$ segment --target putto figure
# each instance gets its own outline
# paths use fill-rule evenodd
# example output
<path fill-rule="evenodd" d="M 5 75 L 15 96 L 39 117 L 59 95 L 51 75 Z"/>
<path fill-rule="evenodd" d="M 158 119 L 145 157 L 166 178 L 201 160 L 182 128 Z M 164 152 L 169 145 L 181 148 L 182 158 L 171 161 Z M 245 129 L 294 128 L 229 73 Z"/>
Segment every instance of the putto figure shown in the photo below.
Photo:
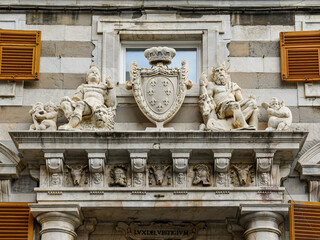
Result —
<path fill-rule="evenodd" d="M 262 103 L 262 107 L 263 107 L 267 110 L 268 120 L 268 127 L 265 129 L 268 131 L 277 131 L 288 130 L 290 127 L 292 123 L 292 115 L 291 110 L 287 107 L 285 106 L 283 101 L 280 103 L 278 99 L 275 97 L 271 98 L 269 105 L 268 103 Z"/>
<path fill-rule="evenodd" d="M 30 113 L 32 117 L 33 123 L 30 127 L 30 130 L 57 130 L 57 121 L 59 108 L 54 104 L 51 102 L 44 104 L 40 102 L 34 104 L 32 108 L 29 112 Z"/>
<path fill-rule="evenodd" d="M 209 82 L 207 76 L 203 73 L 200 79 L 200 108 L 204 121 L 204 129 L 209 130 L 230 130 L 234 129 L 255 130 L 258 128 L 258 124 L 259 110 L 254 96 L 250 96 L 246 99 L 243 98 L 241 88 L 235 83 L 231 82 L 230 76 L 224 63 L 218 67 L 212 69 L 212 76 Z"/>
<path fill-rule="evenodd" d="M 96 66 L 92 65 L 87 73 L 86 79 L 87 83 L 79 85 L 72 99 L 65 97 L 61 100 L 61 106 L 68 121 L 68 123 L 59 127 L 59 130 L 113 130 L 114 126 L 114 120 L 116 104 L 116 98 L 113 81 L 110 77 L 106 79 L 106 82 L 101 82 L 101 77 L 99 69 Z"/>

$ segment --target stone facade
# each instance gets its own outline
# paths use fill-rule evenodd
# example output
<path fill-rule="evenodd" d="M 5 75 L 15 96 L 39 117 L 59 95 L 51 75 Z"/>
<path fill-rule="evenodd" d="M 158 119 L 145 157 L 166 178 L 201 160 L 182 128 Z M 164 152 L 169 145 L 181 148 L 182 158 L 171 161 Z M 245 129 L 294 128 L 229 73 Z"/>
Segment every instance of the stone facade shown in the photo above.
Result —
<path fill-rule="evenodd" d="M 55 1 L 30 1 L 16 0 L 0 2 L 0 29 L 42 30 L 42 46 L 40 62 L 40 81 L 0 81 L 0 202 L 29 202 L 33 215 L 42 227 L 36 235 L 46 240 L 57 239 L 209 239 L 289 239 L 288 218 L 288 201 L 320 201 L 319 190 L 320 185 L 318 156 L 320 139 L 319 84 L 282 82 L 280 76 L 279 33 L 286 31 L 319 30 L 320 24 L 320 6 L 319 1 L 221 1 L 171 1 L 169 5 L 160 1 L 89 1 L 64 1 L 58 5 Z M 250 123 L 243 108 L 235 117 L 235 111 L 220 113 L 213 106 L 214 116 L 212 122 L 223 121 L 223 129 L 209 128 L 204 117 L 204 101 L 214 97 L 217 87 L 209 87 L 215 72 L 223 62 L 231 82 L 239 87 L 244 99 L 254 96 L 248 103 L 257 114 L 257 121 Z M 198 66 L 187 66 L 186 62 L 176 69 L 159 63 L 159 59 L 148 60 L 155 67 L 141 68 L 138 63 L 131 66 L 131 82 L 125 84 L 125 47 L 135 45 L 147 48 L 163 46 L 197 48 Z M 78 86 L 87 89 L 87 71 L 92 64 L 101 70 L 100 86 L 93 84 L 95 100 L 88 103 L 85 97 L 74 100 Z M 170 109 L 152 109 L 152 97 L 141 98 L 142 92 L 153 87 L 164 91 L 155 100 L 178 106 L 169 114 Z M 101 108 L 112 109 L 114 116 L 106 120 L 112 127 L 99 129 L 92 113 Z M 190 84 L 187 77 L 189 68 L 197 68 L 197 82 Z M 72 113 L 68 114 L 59 102 L 69 96 Z M 72 116 L 78 116 L 80 122 L 67 129 L 58 127 L 70 124 Z M 146 78 L 158 74 L 161 86 Z M 164 100 L 169 90 L 180 97 Z M 242 104 L 237 95 L 238 88 L 232 93 L 241 108 Z M 241 126 L 234 124 L 241 116 L 245 118 Z M 54 114 L 40 110 L 52 106 Z M 172 80 L 177 75 L 180 83 Z M 149 112 L 159 114 L 154 118 Z M 144 105 L 140 101 L 150 101 Z M 89 105 L 86 110 L 80 107 Z M 256 130 L 249 129 L 252 124 Z"/>

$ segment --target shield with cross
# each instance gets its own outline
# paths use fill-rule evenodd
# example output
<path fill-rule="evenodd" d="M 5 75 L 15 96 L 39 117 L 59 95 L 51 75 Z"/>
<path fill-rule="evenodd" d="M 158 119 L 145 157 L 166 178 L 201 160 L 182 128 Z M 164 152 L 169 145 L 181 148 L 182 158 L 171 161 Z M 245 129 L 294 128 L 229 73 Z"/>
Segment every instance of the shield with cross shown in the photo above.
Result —
<path fill-rule="evenodd" d="M 184 100 L 187 88 L 191 88 L 192 84 L 190 80 L 188 80 L 188 62 L 183 59 L 181 68 L 169 68 L 165 65 L 169 65 L 176 52 L 173 48 L 163 47 L 154 47 L 147 49 L 144 53 L 145 56 L 154 67 L 150 68 L 138 68 L 136 62 L 132 62 L 130 66 L 130 75 L 131 81 L 126 84 L 127 89 L 132 89 L 136 101 L 140 109 L 149 120 L 155 124 L 157 129 L 163 129 L 163 126 L 173 118 L 180 108 Z"/>

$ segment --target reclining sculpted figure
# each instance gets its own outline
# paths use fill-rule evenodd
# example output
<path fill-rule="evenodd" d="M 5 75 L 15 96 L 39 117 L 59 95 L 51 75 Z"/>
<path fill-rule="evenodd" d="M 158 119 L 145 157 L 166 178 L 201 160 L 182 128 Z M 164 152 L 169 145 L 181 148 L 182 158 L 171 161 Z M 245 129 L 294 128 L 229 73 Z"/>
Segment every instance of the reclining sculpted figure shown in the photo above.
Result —
<path fill-rule="evenodd" d="M 205 73 L 203 73 L 200 79 L 200 108 L 204 121 L 205 126 L 200 127 L 209 130 L 229 130 L 233 129 L 254 130 L 258 129 L 258 124 L 259 110 L 254 96 L 250 96 L 246 99 L 243 98 L 241 88 L 236 83 L 232 82 L 226 68 L 225 64 L 224 64 L 212 69 L 212 76 L 209 82 Z"/>
<path fill-rule="evenodd" d="M 65 97 L 61 100 L 61 106 L 68 121 L 68 123 L 59 127 L 59 130 L 73 130 L 77 129 L 92 130 L 96 129 L 107 130 L 113 130 L 113 126 L 114 122 L 113 118 L 115 114 L 116 101 L 116 97 L 112 79 L 111 78 L 107 78 L 105 83 L 101 81 L 101 77 L 99 69 L 96 66 L 92 65 L 87 73 L 86 79 L 87 83 L 79 85 L 72 99 Z M 102 118 L 101 113 L 106 116 Z M 82 120 L 86 120 L 84 124 Z"/>

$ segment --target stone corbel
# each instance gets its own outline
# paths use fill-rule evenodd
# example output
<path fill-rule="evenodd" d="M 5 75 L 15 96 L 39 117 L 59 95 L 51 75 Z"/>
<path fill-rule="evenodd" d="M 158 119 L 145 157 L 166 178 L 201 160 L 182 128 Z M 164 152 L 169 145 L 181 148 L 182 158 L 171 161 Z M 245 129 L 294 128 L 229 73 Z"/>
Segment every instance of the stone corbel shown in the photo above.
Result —
<path fill-rule="evenodd" d="M 190 152 L 172 152 L 173 165 L 174 179 L 174 186 L 179 187 L 186 187 L 187 185 L 187 175 L 188 163 L 190 156 Z"/>
<path fill-rule="evenodd" d="M 230 161 L 232 154 L 231 152 L 228 152 L 224 153 L 214 153 L 214 167 L 215 175 L 214 173 L 215 181 L 215 186 L 220 187 L 227 187 L 229 184 L 228 177 L 228 173 L 230 166 Z"/>
<path fill-rule="evenodd" d="M 147 176 L 146 177 L 147 170 L 146 172 L 147 166 L 147 160 L 148 154 L 147 152 L 143 152 L 139 153 L 137 152 L 134 152 L 130 153 L 131 162 L 132 176 L 132 182 L 134 187 L 137 187 L 146 186 L 146 182 Z"/>
<path fill-rule="evenodd" d="M 51 187 L 62 187 L 63 185 L 64 165 L 63 161 L 64 159 L 63 153 L 61 152 L 59 153 L 44 153 L 44 157 L 46 161 L 46 169 L 48 173 L 49 177 L 49 181 L 48 186 Z"/>
<path fill-rule="evenodd" d="M 90 174 L 90 186 L 93 187 L 103 187 L 104 183 L 105 162 L 106 160 L 105 152 L 94 153 L 88 152 L 88 162 Z"/>
<path fill-rule="evenodd" d="M 274 153 L 272 152 L 256 152 L 256 156 L 257 182 L 259 186 L 270 186 L 272 181 L 272 170 Z"/>

